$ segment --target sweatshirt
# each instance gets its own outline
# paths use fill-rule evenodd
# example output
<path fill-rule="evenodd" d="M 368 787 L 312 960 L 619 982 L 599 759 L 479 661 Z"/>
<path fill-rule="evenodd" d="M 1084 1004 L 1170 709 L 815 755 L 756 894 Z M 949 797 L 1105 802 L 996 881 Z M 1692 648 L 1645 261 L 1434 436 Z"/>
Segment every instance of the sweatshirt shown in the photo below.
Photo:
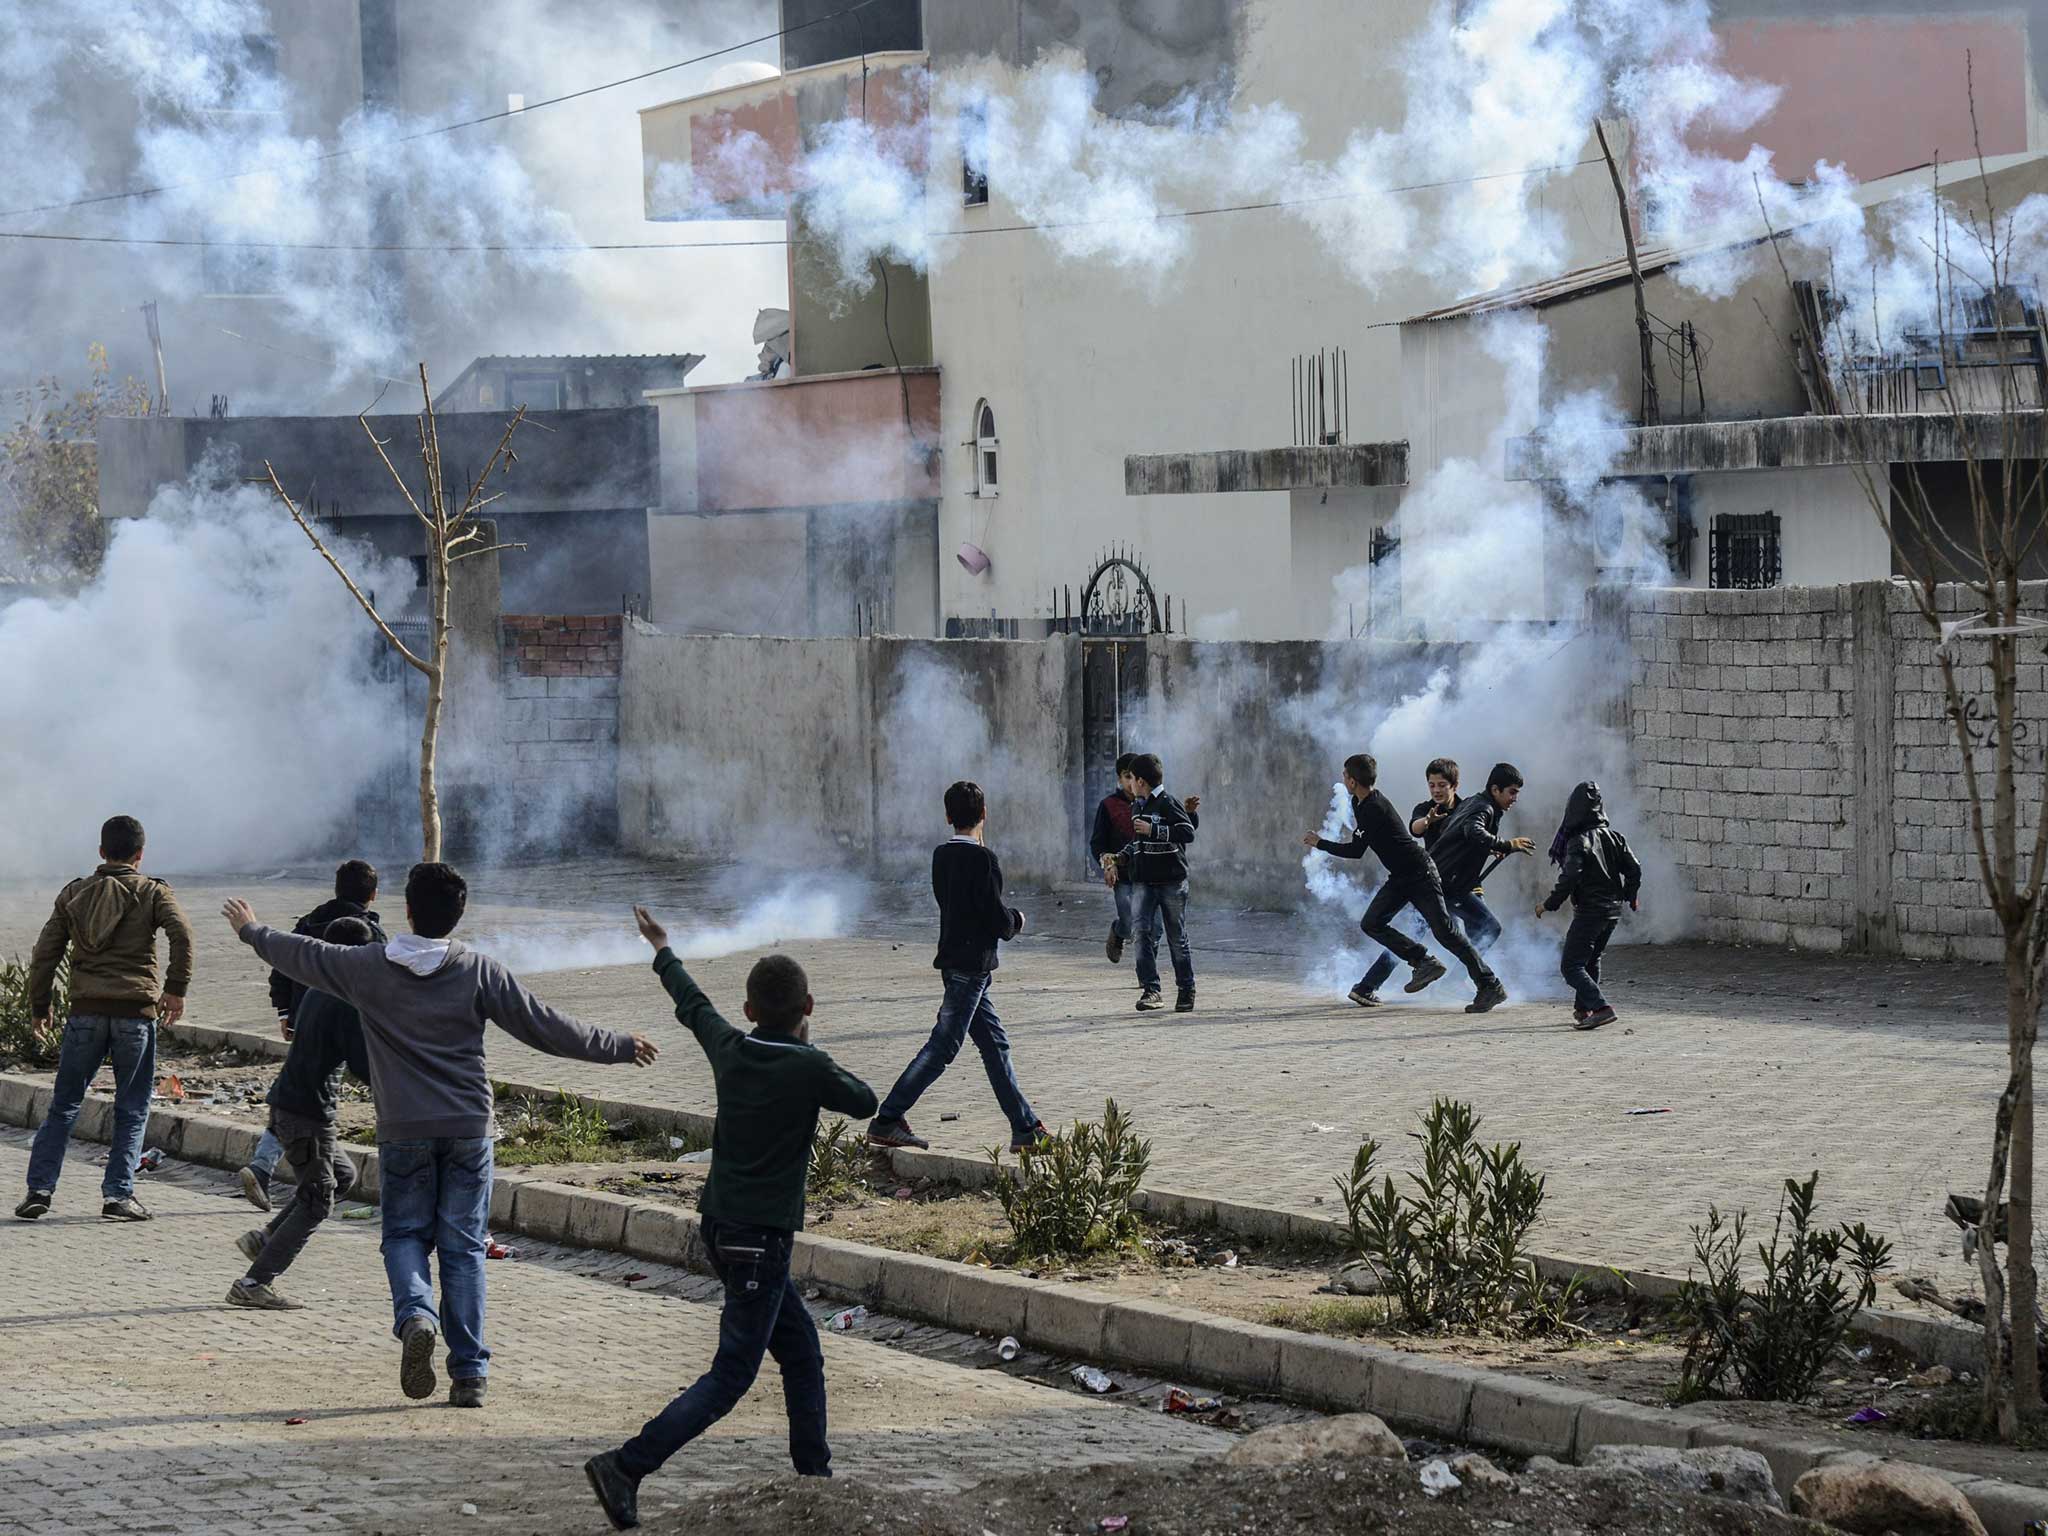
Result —
<path fill-rule="evenodd" d="M 654 969 L 676 1006 L 676 1017 L 702 1046 L 713 1075 L 717 1104 L 710 1175 L 698 1203 L 706 1219 L 792 1231 L 802 1229 L 810 1153 L 821 1108 L 859 1120 L 872 1116 L 878 1107 L 874 1090 L 819 1049 L 788 1037 L 762 1032 L 743 1033 L 719 1014 L 671 949 L 664 947 L 654 956 Z"/>
<path fill-rule="evenodd" d="M 1353 799 L 1354 832 L 1343 844 L 1319 838 L 1315 847 L 1332 856 L 1350 859 L 1362 858 L 1368 850 L 1375 854 L 1391 879 L 1434 879 L 1436 870 L 1422 844 L 1410 832 L 1409 825 L 1377 787 L 1362 798 Z"/>
<path fill-rule="evenodd" d="M 1092 826 L 1089 848 L 1092 857 L 1099 862 L 1104 856 L 1119 853 L 1134 839 L 1133 820 L 1133 803 L 1120 789 L 1107 796 L 1099 803 Z"/>
<path fill-rule="evenodd" d="M 1177 797 L 1156 786 L 1148 797 L 1132 806 L 1133 819 L 1146 821 L 1152 833 L 1133 842 L 1128 876 L 1135 884 L 1178 885 L 1188 879 L 1187 849 L 1197 835 L 1198 822 Z"/>
<path fill-rule="evenodd" d="M 532 1048 L 552 1055 L 608 1063 L 631 1062 L 635 1051 L 630 1034 L 589 1026 L 561 1014 L 532 996 L 500 963 L 450 940 L 439 966 L 423 976 L 386 957 L 386 945 L 339 946 L 250 923 L 239 936 L 271 965 L 307 988 L 325 991 L 356 1008 L 364 1029 L 380 1141 L 479 1139 L 492 1135 L 494 1098 L 484 1059 L 484 1025 L 489 1021 Z"/>
<path fill-rule="evenodd" d="M 316 938 L 322 937 L 328 924 L 342 916 L 361 917 L 370 927 L 373 940 L 381 943 L 387 938 L 378 913 L 357 902 L 337 897 L 321 904 L 298 920 L 292 931 L 297 935 Z M 274 969 L 269 979 L 269 993 L 273 1010 L 283 1017 L 292 1015 L 307 989 Z"/>
<path fill-rule="evenodd" d="M 998 968 L 998 943 L 1014 938 L 1023 928 L 1022 914 L 1003 901 L 1003 878 L 1000 864 L 994 853 L 972 838 L 957 835 L 934 849 L 931 882 L 940 917 L 940 930 L 934 967 L 942 971 L 986 976 Z"/>
<path fill-rule="evenodd" d="M 344 1068 L 366 1083 L 371 1081 L 363 1030 L 357 1011 L 324 991 L 305 991 L 294 1013 L 294 1033 L 286 1058 L 266 1100 L 272 1107 L 300 1117 L 331 1125 L 337 1120 L 340 1079 Z"/>
<path fill-rule="evenodd" d="M 28 978 L 31 1017 L 45 1017 L 51 1009 L 57 967 L 70 952 L 70 1005 L 72 1014 L 154 1019 L 160 993 L 183 998 L 193 975 L 191 932 L 167 882 L 143 875 L 130 863 L 109 862 L 63 888 L 33 947 Z M 157 981 L 155 934 L 160 929 L 168 935 L 171 959 L 161 989 Z"/>

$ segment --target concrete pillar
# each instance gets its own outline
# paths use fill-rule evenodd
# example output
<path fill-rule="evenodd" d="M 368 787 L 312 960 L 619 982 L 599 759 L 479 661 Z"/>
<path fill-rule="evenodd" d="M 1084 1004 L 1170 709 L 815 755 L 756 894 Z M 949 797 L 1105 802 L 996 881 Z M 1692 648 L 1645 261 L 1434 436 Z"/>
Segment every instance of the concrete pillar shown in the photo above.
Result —
<path fill-rule="evenodd" d="M 1851 950 L 1874 954 L 1896 954 L 1901 950 L 1892 882 L 1896 843 L 1894 813 L 1894 730 L 1896 650 L 1888 615 L 1890 582 L 1874 581 L 1852 584 L 1847 590 L 1851 613 L 1852 714 L 1854 751 L 1850 818 L 1854 833 L 1852 926 L 1845 938 Z"/>

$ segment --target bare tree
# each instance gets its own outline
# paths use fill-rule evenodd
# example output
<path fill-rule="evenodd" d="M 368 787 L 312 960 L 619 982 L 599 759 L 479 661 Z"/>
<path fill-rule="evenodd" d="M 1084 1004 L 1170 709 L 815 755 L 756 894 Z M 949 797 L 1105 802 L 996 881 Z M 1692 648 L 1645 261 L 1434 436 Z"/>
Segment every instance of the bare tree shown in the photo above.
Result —
<path fill-rule="evenodd" d="M 2048 638 L 2048 626 L 2026 612 L 2025 578 L 2048 526 L 2042 407 L 2048 396 L 2048 340 L 2029 274 L 2014 270 L 2015 226 L 1999 208 L 1980 147 L 1973 191 L 1960 206 L 1947 200 L 1936 173 L 1933 227 L 1920 236 L 1931 274 L 1930 319 L 1899 335 L 1853 333 L 1832 264 L 1827 288 L 1793 279 L 1776 230 L 1769 231 L 1797 316 L 1791 348 L 1813 408 L 1843 420 L 1863 493 L 1887 537 L 1918 618 L 1931 639 L 1959 755 L 1977 876 L 2002 940 L 2009 1073 L 1996 1107 L 1982 1209 L 1952 1199 L 1959 1221 L 1975 1219 L 1975 1254 L 1985 1294 L 1985 1420 L 2006 1440 L 2042 1411 L 2032 1189 L 2034 1165 L 2033 1061 L 2048 969 L 2048 825 L 2038 751 L 2019 710 L 2022 643 Z M 1960 457 L 1963 483 L 1934 485 L 1916 460 L 1890 466 L 1884 420 L 1907 412 L 1945 417 Z M 1995 1239 L 2008 1243 L 2005 1274 L 1997 1266 Z M 1981 663 L 1962 655 L 1964 644 L 1985 646 Z"/>
<path fill-rule="evenodd" d="M 445 489 L 436 418 L 424 363 L 419 368 L 423 404 L 417 419 L 423 474 L 422 496 L 415 496 L 389 455 L 390 440 L 379 439 L 366 411 L 357 417 L 371 444 L 424 530 L 429 599 L 427 656 L 420 656 L 402 640 L 322 538 L 269 461 L 264 461 L 265 478 L 277 497 L 401 659 L 426 677 L 427 691 L 420 742 L 419 795 L 423 860 L 432 862 L 441 858 L 442 828 L 436 770 L 438 736 L 446 686 L 450 628 L 449 598 L 451 568 L 461 561 L 507 549 L 525 549 L 524 543 L 488 543 L 477 514 L 504 493 L 483 494 L 492 474 L 517 462 L 510 442 L 527 415 L 524 405 L 510 418 L 497 445 L 458 506 L 452 512 Z"/>

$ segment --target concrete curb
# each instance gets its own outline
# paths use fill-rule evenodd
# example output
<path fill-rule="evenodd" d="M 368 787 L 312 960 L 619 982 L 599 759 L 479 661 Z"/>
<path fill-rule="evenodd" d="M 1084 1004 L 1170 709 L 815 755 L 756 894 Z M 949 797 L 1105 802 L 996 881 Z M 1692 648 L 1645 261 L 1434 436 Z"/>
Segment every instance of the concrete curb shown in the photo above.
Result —
<path fill-rule="evenodd" d="M 1519 1454 L 1580 1462 L 1598 1444 L 1731 1445 L 1763 1453 L 1783 1494 L 1810 1467 L 1870 1450 L 1775 1434 L 1680 1409 L 1659 1408 L 1352 1341 L 1267 1327 L 1160 1302 L 1110 1299 L 1083 1285 L 1043 1281 L 802 1233 L 797 1236 L 792 1268 L 800 1283 L 916 1319 L 975 1333 L 1010 1335 L 1053 1353 L 1113 1361 L 1168 1378 L 1300 1400 L 1337 1411 L 1364 1411 L 1441 1436 Z M 500 1176 L 493 1190 L 491 1226 L 537 1239 L 603 1249 L 705 1272 L 696 1213 L 565 1185 L 514 1170 Z M 186 1111 L 153 1109 L 149 1142 L 193 1162 L 231 1169 L 246 1161 L 259 1135 L 252 1126 Z M 1964 1492 L 1993 1536 L 2021 1536 L 2026 1520 L 2048 1518 L 2048 1490 L 1934 1469 Z M 19 1076 L 0 1073 L 0 1123 L 32 1129 L 47 1110 L 50 1090 Z M 87 1096 L 107 1109 L 79 1116 L 77 1136 L 104 1141 L 111 1125 L 110 1101 Z M 367 1176 L 350 1198 L 375 1199 L 375 1156 L 350 1149 Z"/>

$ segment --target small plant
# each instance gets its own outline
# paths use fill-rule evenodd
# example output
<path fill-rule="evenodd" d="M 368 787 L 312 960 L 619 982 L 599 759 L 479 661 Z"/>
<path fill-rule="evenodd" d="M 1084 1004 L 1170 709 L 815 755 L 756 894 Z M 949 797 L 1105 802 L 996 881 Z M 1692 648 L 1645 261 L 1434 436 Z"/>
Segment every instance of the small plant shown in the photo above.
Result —
<path fill-rule="evenodd" d="M 1015 1236 L 1017 1251 L 1021 1256 L 1070 1259 L 1136 1246 L 1141 1226 L 1132 1202 L 1149 1165 L 1150 1143 L 1136 1136 L 1131 1122 L 1111 1099 L 1100 1123 L 1078 1122 L 1021 1153 L 1015 1171 L 1003 1165 L 999 1149 L 989 1151 L 994 1170 L 994 1193 Z"/>
<path fill-rule="evenodd" d="M 1402 1194 L 1390 1175 L 1374 1186 L 1381 1143 L 1368 1137 L 1358 1149 L 1349 1175 L 1335 1180 L 1346 1209 L 1352 1246 L 1377 1276 L 1410 1327 L 1515 1325 L 1535 1332 L 1560 1323 L 1575 1297 L 1550 1298 L 1524 1243 L 1540 1214 L 1546 1179 L 1523 1165 L 1518 1142 L 1486 1149 L 1476 1140 L 1480 1120 L 1468 1103 L 1440 1098 L 1422 1118 L 1422 1131 L 1408 1134 L 1422 1146 L 1422 1172 L 1409 1175 L 1415 1192 Z"/>
<path fill-rule="evenodd" d="M 839 1118 L 830 1127 L 820 1126 L 814 1134 L 809 1160 L 807 1190 L 812 1197 L 824 1200 L 837 1200 L 851 1197 L 865 1188 L 866 1156 L 859 1137 L 850 1135 L 849 1122 Z"/>
<path fill-rule="evenodd" d="M 53 1022 L 51 1030 L 41 1036 L 36 1032 L 30 999 L 29 968 L 18 956 L 0 967 L 0 1056 L 12 1057 L 30 1065 L 52 1065 L 58 1059 L 62 1022 L 70 1013 L 70 966 L 68 956 L 60 961 L 56 970 L 49 1014 Z"/>
<path fill-rule="evenodd" d="M 1760 1290 L 1747 1289 L 1741 1276 L 1747 1212 L 1728 1218 L 1711 1206 L 1706 1224 L 1693 1226 L 1695 1257 L 1705 1278 L 1688 1277 L 1675 1304 L 1675 1316 L 1688 1335 L 1677 1398 L 1682 1402 L 1726 1394 L 1731 1375 L 1736 1396 L 1752 1400 L 1794 1400 L 1806 1397 L 1858 1312 L 1876 1298 L 1875 1273 L 1890 1262 L 1891 1246 L 1858 1223 L 1821 1231 L 1813 1226 L 1818 1171 L 1802 1182 L 1787 1178 L 1770 1240 L 1755 1247 L 1764 1271 Z"/>

